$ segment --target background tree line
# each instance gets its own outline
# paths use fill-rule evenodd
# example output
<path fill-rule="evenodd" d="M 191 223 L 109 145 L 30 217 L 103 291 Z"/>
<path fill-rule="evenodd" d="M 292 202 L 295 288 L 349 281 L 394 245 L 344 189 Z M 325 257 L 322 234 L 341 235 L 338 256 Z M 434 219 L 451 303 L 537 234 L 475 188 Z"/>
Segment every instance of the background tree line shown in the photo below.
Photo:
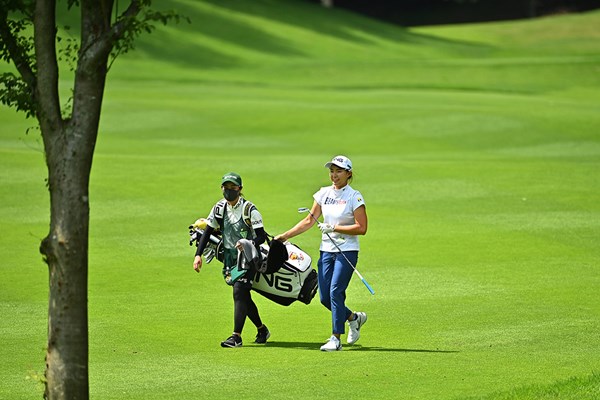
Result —
<path fill-rule="evenodd" d="M 319 2 L 327 7 L 336 7 L 348 9 L 368 16 L 405 26 L 446 24 L 532 18 L 545 15 L 572 12 L 580 12 L 600 8 L 600 0 L 368 0 L 307 0 L 314 2 Z"/>

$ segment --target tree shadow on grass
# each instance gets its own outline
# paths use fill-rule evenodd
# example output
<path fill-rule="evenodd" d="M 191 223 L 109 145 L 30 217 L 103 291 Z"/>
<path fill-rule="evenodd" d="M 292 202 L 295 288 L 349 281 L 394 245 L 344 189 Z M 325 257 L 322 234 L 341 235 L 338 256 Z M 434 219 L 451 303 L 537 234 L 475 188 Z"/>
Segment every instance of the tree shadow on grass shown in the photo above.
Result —
<path fill-rule="evenodd" d="M 341 8 L 327 9 L 316 3 L 292 2 L 287 3 L 274 0 L 254 0 L 250 2 L 235 0 L 203 0 L 212 5 L 234 13 L 241 13 L 255 17 L 267 19 L 302 29 L 314 31 L 320 34 L 346 41 L 360 43 L 366 45 L 375 43 L 369 36 L 377 37 L 393 42 L 405 42 L 430 46 L 434 45 L 446 48 L 449 51 L 462 51 L 466 49 L 471 52 L 476 50 L 485 53 L 491 49 L 488 45 L 461 40 L 455 40 L 414 32 L 401 26 L 373 19 L 352 11 L 345 10 Z"/>
<path fill-rule="evenodd" d="M 358 351 L 392 352 L 417 353 L 459 353 L 459 351 L 434 349 L 412 349 L 393 347 L 369 346 L 355 345 L 350 346 L 350 345 L 343 346 L 343 350 Z M 250 348 L 259 348 L 263 347 L 276 348 L 299 349 L 304 350 L 318 350 L 323 343 L 317 342 L 294 342 L 270 341 L 263 345 L 243 346 Z"/>
<path fill-rule="evenodd" d="M 297 43 L 298 37 L 287 38 L 285 31 L 279 33 L 262 27 L 258 21 L 262 19 L 276 22 L 340 40 L 365 46 L 380 45 L 375 38 L 393 43 L 403 42 L 421 46 L 431 46 L 448 53 L 485 54 L 490 50 L 484 45 L 436 37 L 410 31 L 401 27 L 374 21 L 363 16 L 340 10 L 326 10 L 317 4 L 286 2 L 279 2 L 275 0 L 256 0 L 250 1 L 228 0 L 203 0 L 214 8 L 208 9 L 192 2 L 177 2 L 176 9 L 179 14 L 189 18 L 191 23 L 184 22 L 164 28 L 160 34 L 136 42 L 136 49 L 154 59 L 162 60 L 185 67 L 211 69 L 235 68 L 245 64 L 244 55 L 236 55 L 236 47 L 268 56 L 279 56 L 299 58 L 309 58 L 301 44 Z M 239 18 L 240 14 L 248 15 L 256 20 L 246 20 Z M 218 8 L 222 12 L 214 12 Z"/>

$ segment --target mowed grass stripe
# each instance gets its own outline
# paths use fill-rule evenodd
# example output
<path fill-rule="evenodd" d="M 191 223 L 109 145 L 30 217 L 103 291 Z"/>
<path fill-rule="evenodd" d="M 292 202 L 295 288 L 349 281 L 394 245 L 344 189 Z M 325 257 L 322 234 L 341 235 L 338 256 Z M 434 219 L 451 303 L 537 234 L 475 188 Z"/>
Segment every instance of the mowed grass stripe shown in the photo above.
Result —
<path fill-rule="evenodd" d="M 89 277 L 91 396 L 103 399 L 230 398 L 237 377 L 247 385 L 243 398 L 329 398 L 351 392 L 382 399 L 542 398 L 556 390 L 573 398 L 593 399 L 598 361 L 598 232 L 598 105 L 597 42 L 593 33 L 600 13 L 509 23 L 403 29 L 302 2 L 176 2 L 164 4 L 189 11 L 194 23 L 162 28 L 139 43 L 138 51 L 117 60 L 110 73 L 91 181 L 90 273 Z M 323 354 L 317 349 L 330 334 L 329 316 L 316 297 L 310 305 L 279 306 L 259 296 L 254 297 L 273 335 L 268 346 L 253 345 L 254 328 L 248 323 L 240 351 L 223 351 L 218 343 L 230 334 L 232 319 L 231 289 L 223 283 L 217 261 L 205 266 L 199 275 L 193 272 L 186 228 L 220 197 L 218 178 L 226 171 L 236 169 L 244 176 L 246 196 L 261 208 L 268 232 L 278 234 L 302 217 L 295 210 L 311 205 L 313 192 L 328 182 L 323 163 L 336 153 L 348 153 L 356 167 L 355 187 L 365 194 L 370 220 L 369 234 L 361 239 L 360 269 L 377 293 L 372 297 L 357 279 L 348 290 L 349 307 L 370 313 L 361 340 L 338 354 Z M 4 319 L 2 358 L 12 360 L 0 370 L 4 383 L 0 398 L 23 399 L 42 395 L 34 377 L 43 370 L 47 273 L 36 248 L 47 229 L 48 196 L 43 183 L 44 165 L 31 132 L 22 143 L 14 133 L 31 125 L 3 107 L 0 134 L 2 250 L 0 297 Z M 316 260 L 320 235 L 313 230 L 294 240 Z"/>

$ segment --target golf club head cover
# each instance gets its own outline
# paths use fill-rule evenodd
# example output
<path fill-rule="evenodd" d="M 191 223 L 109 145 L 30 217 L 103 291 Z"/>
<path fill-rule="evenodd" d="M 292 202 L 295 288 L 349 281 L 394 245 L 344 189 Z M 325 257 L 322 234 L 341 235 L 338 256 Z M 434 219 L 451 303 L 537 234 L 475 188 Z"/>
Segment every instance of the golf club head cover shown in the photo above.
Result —
<path fill-rule="evenodd" d="M 253 242 L 247 239 L 241 239 L 236 243 L 242 246 L 242 250 L 238 250 L 238 254 L 237 263 L 238 269 L 242 270 L 247 270 L 251 269 L 258 270 L 260 263 L 260 255 Z"/>
<path fill-rule="evenodd" d="M 287 249 L 284 243 L 278 240 L 271 240 L 270 247 L 267 256 L 266 269 L 265 273 L 270 274 L 276 272 L 283 266 L 285 262 L 289 257 Z"/>

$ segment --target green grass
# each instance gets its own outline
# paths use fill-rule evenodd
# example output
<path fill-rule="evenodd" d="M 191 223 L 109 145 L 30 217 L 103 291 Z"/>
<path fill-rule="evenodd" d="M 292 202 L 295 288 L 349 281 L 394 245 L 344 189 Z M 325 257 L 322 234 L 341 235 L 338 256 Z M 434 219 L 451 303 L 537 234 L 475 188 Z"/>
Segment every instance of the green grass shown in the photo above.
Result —
<path fill-rule="evenodd" d="M 600 376 L 595 374 L 590 376 L 582 378 L 572 378 L 546 386 L 541 385 L 521 387 L 513 389 L 507 392 L 498 393 L 494 393 L 488 396 L 469 398 L 470 399 L 516 400 L 523 399 L 534 399 L 538 400 L 555 399 L 567 400 L 590 399 L 596 399 L 600 394 Z"/>
<path fill-rule="evenodd" d="M 165 1 L 190 16 L 193 23 L 162 27 L 139 43 L 137 51 L 117 60 L 110 72 L 91 180 L 91 225 L 89 296 L 90 326 L 90 391 L 95 399 L 232 398 L 331 398 L 357 392 L 364 398 L 439 399 L 598 399 L 600 248 L 600 61 L 599 12 L 526 21 L 403 29 L 300 1 Z M 253 346 L 254 327 L 246 325 L 243 348 L 229 352 L 217 346 L 232 330 L 231 290 L 222 281 L 218 263 L 206 265 L 198 276 L 191 268 L 193 249 L 188 247 L 187 225 L 207 212 L 220 196 L 218 180 L 225 171 L 236 170 L 245 178 L 245 195 L 259 206 L 270 234 L 280 233 L 298 221 L 297 207 L 309 206 L 315 189 L 328 183 L 324 162 L 340 152 L 349 155 L 356 166 L 355 186 L 366 196 L 370 232 L 361 240 L 360 270 L 377 292 L 372 297 L 356 278 L 348 290 L 348 306 L 370 314 L 360 342 L 332 355 L 317 351 L 331 331 L 328 312 L 317 302 L 281 307 L 255 294 L 255 299 L 273 335 L 268 346 Z M 38 376 L 43 373 L 46 335 L 47 273 L 37 247 L 48 230 L 49 212 L 42 147 L 38 132 L 25 130 L 34 124 L 4 107 L 0 109 L 0 316 L 0 381 L 0 399 L 28 399 L 42 396 Z M 319 235 L 309 232 L 293 240 L 316 259 Z M 63 77 L 63 98 L 68 96 L 68 76 Z"/>

